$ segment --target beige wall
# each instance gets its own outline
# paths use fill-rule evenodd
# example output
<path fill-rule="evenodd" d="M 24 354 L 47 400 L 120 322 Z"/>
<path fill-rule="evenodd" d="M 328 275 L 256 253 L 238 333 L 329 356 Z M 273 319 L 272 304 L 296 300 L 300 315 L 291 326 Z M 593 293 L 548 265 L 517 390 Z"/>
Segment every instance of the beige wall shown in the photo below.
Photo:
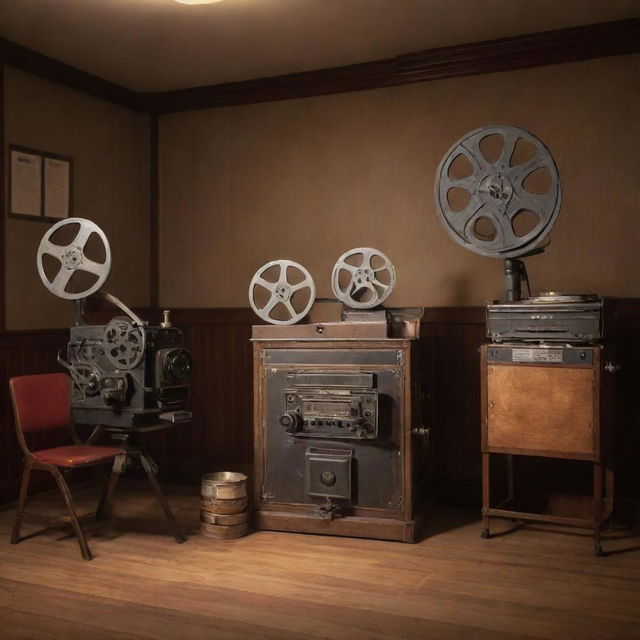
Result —
<path fill-rule="evenodd" d="M 476 305 L 502 294 L 501 262 L 472 253 L 452 242 L 436 216 L 432 189 L 438 164 L 449 147 L 465 133 L 480 126 L 499 123 L 524 127 L 547 144 L 559 167 L 564 194 L 562 208 L 546 254 L 528 259 L 529 273 L 537 290 L 593 291 L 612 296 L 640 296 L 640 179 L 640 55 L 630 55 L 589 61 L 337 95 L 172 114 L 161 118 L 160 304 L 190 307 L 246 306 L 248 282 L 257 268 L 270 259 L 287 258 L 302 262 L 315 278 L 319 296 L 330 296 L 330 270 L 341 253 L 356 246 L 375 246 L 389 255 L 398 270 L 398 283 L 388 305 Z"/>
<path fill-rule="evenodd" d="M 149 120 L 146 116 L 5 66 L 5 143 L 73 156 L 73 216 L 93 219 L 105 232 L 111 244 L 113 267 L 104 288 L 135 307 L 149 304 Z M 73 316 L 73 303 L 55 297 L 42 286 L 36 268 L 36 251 L 41 238 L 51 223 L 25 221 L 8 217 L 6 223 L 6 259 L 7 291 L 6 320 L 8 329 L 30 329 L 68 326 Z"/>

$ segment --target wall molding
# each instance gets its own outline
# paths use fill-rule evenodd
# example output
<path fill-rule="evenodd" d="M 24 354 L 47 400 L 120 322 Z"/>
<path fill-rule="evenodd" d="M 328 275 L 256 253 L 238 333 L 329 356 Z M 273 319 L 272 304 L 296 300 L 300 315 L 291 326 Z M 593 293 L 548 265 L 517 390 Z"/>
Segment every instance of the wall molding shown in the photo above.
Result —
<path fill-rule="evenodd" d="M 236 82 L 159 92 L 136 92 L 88 73 L 0 37 L 0 62 L 134 110 L 158 114 L 314 96 L 394 86 L 461 76 L 482 74 L 640 52 L 640 17 L 628 19 L 432 49 L 364 63 Z"/>
<path fill-rule="evenodd" d="M 530 67 L 571 62 L 593 58 L 640 52 L 640 17 L 625 20 L 603 23 L 433 49 L 365 63 L 238 82 L 147 94 L 147 99 L 156 113 L 165 113 L 314 96 L 355 91 L 437 80 L 446 78 L 513 70 Z"/>
<path fill-rule="evenodd" d="M 135 92 L 69 65 L 0 37 L 0 62 L 20 69 L 49 80 L 83 92 L 98 98 L 138 111 L 150 111 L 150 105 L 145 102 L 145 94 Z"/>

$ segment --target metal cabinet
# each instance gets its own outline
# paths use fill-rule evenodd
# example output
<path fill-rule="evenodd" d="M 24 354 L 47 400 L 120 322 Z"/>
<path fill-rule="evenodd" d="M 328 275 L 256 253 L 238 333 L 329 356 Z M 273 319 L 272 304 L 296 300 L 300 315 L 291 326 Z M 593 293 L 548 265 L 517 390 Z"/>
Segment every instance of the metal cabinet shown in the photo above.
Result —
<path fill-rule="evenodd" d="M 413 542 L 416 534 L 416 513 L 420 495 L 426 484 L 428 467 L 428 430 L 421 423 L 415 340 L 386 338 L 365 340 L 315 339 L 254 340 L 255 527 L 265 529 L 387 539 Z"/>

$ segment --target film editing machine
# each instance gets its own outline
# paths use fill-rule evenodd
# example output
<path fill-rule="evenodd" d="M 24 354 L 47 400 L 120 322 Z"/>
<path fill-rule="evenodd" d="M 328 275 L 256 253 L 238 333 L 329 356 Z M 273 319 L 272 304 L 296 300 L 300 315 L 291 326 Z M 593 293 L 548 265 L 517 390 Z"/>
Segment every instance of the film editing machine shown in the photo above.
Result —
<path fill-rule="evenodd" d="M 417 507 L 428 486 L 429 430 L 421 425 L 418 386 L 416 341 L 422 309 L 386 309 L 381 306 L 391 294 L 396 281 L 396 270 L 385 254 L 372 248 L 355 248 L 341 256 L 332 270 L 332 288 L 337 300 L 343 303 L 341 322 L 294 324 L 306 315 L 315 301 L 315 283 L 303 265 L 287 260 L 270 261 L 257 271 L 249 286 L 249 302 L 258 316 L 270 324 L 253 326 L 254 379 L 255 487 L 256 528 L 264 529 L 385 539 L 414 542 Z"/>
<path fill-rule="evenodd" d="M 603 343 L 603 300 L 596 295 L 549 293 L 532 296 L 523 258 L 544 251 L 540 246 L 555 223 L 561 204 L 561 188 L 557 168 L 547 148 L 534 135 L 513 126 L 490 126 L 471 131 L 451 147 L 440 164 L 435 187 L 435 196 L 439 218 L 454 241 L 475 253 L 505 260 L 505 300 L 487 305 L 487 333 L 492 343 L 481 346 L 482 421 L 483 537 L 489 537 L 491 517 L 544 521 L 593 529 L 595 554 L 602 555 L 600 532 L 604 521 L 611 515 L 613 499 L 611 426 L 607 408 L 612 375 L 617 366 L 607 361 L 609 346 Z M 586 512 L 557 514 L 552 508 L 539 513 L 519 508 L 519 496 L 514 494 L 514 455 L 589 461 L 593 467 L 593 492 Z M 499 454 L 507 458 L 506 500 L 495 505 L 490 461 Z M 522 284 L 526 282 L 529 297 L 522 299 Z"/>
<path fill-rule="evenodd" d="M 121 443 L 122 453 L 116 457 L 99 514 L 102 518 L 107 517 L 119 477 L 134 461 L 138 461 L 144 469 L 166 515 L 171 531 L 178 542 L 185 541 L 156 479 L 157 466 L 141 442 L 141 433 L 160 429 L 190 419 L 187 402 L 192 363 L 191 353 L 184 347 L 180 330 L 171 326 L 168 310 L 164 312 L 164 322 L 159 326 L 150 326 L 116 297 L 100 290 L 109 275 L 111 264 L 111 250 L 106 235 L 94 222 L 82 218 L 68 218 L 57 223 L 49 229 L 40 242 L 37 254 L 38 272 L 46 288 L 60 298 L 74 300 L 76 307 L 76 323 L 71 328 L 65 357 L 60 353 L 57 360 L 67 371 L 71 380 L 71 405 L 74 422 L 98 425 L 87 442 L 94 442 L 103 428 L 111 433 L 111 437 Z M 90 296 L 97 296 L 119 308 L 123 315 L 116 316 L 105 325 L 86 325 L 84 318 L 85 301 Z M 96 261 L 88 256 L 88 247 L 95 238 L 99 246 L 95 250 Z"/>

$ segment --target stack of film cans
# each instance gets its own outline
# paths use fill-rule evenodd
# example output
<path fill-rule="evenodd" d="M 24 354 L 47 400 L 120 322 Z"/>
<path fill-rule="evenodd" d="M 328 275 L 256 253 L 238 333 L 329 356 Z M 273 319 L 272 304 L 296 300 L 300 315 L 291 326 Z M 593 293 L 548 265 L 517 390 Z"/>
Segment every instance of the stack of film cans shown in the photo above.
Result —
<path fill-rule="evenodd" d="M 203 475 L 201 485 L 201 532 L 208 537 L 220 539 L 229 539 L 243 537 L 248 532 L 248 499 L 246 486 L 247 476 L 241 473 L 233 472 L 216 472 Z"/>

